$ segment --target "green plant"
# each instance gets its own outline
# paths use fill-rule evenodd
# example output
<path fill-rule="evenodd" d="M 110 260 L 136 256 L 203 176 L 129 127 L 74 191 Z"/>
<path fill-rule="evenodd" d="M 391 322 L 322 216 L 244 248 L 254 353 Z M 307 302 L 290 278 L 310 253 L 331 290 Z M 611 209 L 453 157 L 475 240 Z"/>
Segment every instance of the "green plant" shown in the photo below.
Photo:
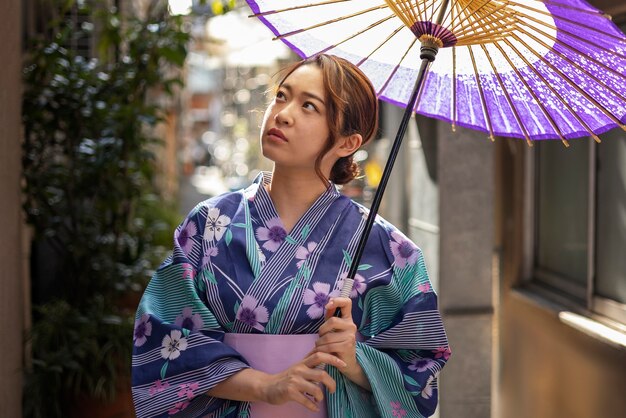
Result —
<path fill-rule="evenodd" d="M 132 339 L 132 306 L 124 306 L 123 299 L 141 290 L 161 254 L 155 248 L 164 241 L 163 231 L 171 232 L 178 219 L 166 209 L 153 185 L 155 150 L 159 143 L 151 128 L 161 121 L 161 110 L 151 97 L 172 97 L 179 78 L 176 69 L 184 63 L 189 36 L 182 29 L 182 19 L 169 16 L 164 2 L 153 2 L 145 18 L 125 17 L 103 6 L 80 12 L 95 19 L 77 28 L 67 21 L 53 22 L 48 38 L 35 41 L 28 55 L 24 71 L 23 120 L 25 133 L 23 143 L 24 210 L 34 233 L 33 254 L 44 254 L 33 265 L 36 298 L 30 335 L 33 363 L 26 376 L 25 411 L 31 417 L 66 417 L 73 398 L 82 394 L 108 400 L 114 395 L 119 373 L 128 373 Z M 90 33 L 93 27 L 99 27 L 99 59 L 87 59 L 67 47 L 75 39 Z M 62 15 L 67 6 L 82 7 L 63 0 L 59 6 Z"/>

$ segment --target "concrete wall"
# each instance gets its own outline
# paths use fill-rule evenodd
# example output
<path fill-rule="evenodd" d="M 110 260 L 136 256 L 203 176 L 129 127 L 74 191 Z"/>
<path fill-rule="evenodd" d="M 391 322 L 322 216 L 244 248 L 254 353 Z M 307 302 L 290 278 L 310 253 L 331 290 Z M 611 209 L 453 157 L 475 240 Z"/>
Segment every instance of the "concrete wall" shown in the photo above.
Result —
<path fill-rule="evenodd" d="M 24 319 L 24 306 L 23 277 L 22 226 L 20 199 L 20 129 L 21 60 L 21 2 L 17 0 L 3 0 L 0 4 L 0 16 L 4 17 L 0 29 L 0 56 L 3 62 L 0 66 L 0 266 L 0 329 L 2 329 L 2 342 L 0 368 L 0 416 L 4 418 L 21 417 L 22 359 L 22 348 Z"/>
<path fill-rule="evenodd" d="M 438 123 L 437 133 L 438 143 L 438 166 L 440 235 L 439 268 L 439 300 L 452 351 L 452 356 L 440 379 L 440 418 L 486 418 L 491 416 L 493 356 L 492 346 L 494 321 L 493 284 L 494 184 L 493 143 L 487 139 L 484 133 L 462 129 L 452 132 L 448 124 Z"/>

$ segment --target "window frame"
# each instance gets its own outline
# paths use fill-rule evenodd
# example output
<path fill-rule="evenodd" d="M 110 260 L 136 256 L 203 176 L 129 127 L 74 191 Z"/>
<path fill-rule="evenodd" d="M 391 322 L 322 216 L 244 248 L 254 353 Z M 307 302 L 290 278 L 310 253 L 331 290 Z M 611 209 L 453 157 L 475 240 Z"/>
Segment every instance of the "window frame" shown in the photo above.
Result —
<path fill-rule="evenodd" d="M 525 228 L 523 276 L 525 282 L 548 298 L 578 308 L 590 317 L 597 317 L 626 326 L 626 304 L 595 294 L 596 266 L 596 225 L 597 189 L 598 145 L 592 138 L 586 137 L 577 140 L 589 141 L 589 152 L 588 192 L 586 202 L 588 206 L 587 230 L 587 279 L 584 287 L 572 282 L 563 277 L 537 266 L 538 248 L 538 187 L 540 179 L 538 167 L 539 145 L 527 151 L 526 156 L 524 202 L 524 222 Z"/>

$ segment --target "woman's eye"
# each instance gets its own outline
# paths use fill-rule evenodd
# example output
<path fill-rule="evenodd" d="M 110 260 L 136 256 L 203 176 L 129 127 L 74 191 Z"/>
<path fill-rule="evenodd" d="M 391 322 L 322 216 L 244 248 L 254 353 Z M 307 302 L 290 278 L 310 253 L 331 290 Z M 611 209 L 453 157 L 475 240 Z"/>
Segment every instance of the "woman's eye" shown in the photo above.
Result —
<path fill-rule="evenodd" d="M 305 102 L 303 105 L 303 107 L 309 110 L 317 111 L 317 108 L 313 103 L 309 102 Z"/>
<path fill-rule="evenodd" d="M 276 99 L 283 100 L 286 98 L 285 93 L 281 91 L 278 91 L 276 94 Z"/>

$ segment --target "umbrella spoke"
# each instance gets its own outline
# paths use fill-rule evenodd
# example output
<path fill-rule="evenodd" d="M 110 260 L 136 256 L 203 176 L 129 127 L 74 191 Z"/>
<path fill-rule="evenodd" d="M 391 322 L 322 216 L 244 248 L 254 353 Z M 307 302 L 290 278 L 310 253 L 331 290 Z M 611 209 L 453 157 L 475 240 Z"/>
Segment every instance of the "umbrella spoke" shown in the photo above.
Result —
<path fill-rule="evenodd" d="M 456 48 L 454 45 L 452 48 L 452 59 L 453 63 L 452 66 L 453 76 L 451 81 L 452 85 L 452 107 L 451 112 L 452 120 L 452 124 L 451 124 L 453 132 L 456 131 L 456 125 L 458 117 L 457 112 L 456 89 Z"/>
<path fill-rule="evenodd" d="M 405 58 L 416 43 L 417 42 L 417 38 L 413 38 L 415 39 L 411 42 L 411 45 L 407 48 L 402 57 L 396 65 L 389 76 L 386 80 L 384 84 L 381 88 L 377 93 L 378 96 L 382 95 L 383 92 L 387 87 L 389 83 L 401 65 Z"/>
<path fill-rule="evenodd" d="M 488 127 L 489 133 L 489 137 L 492 142 L 496 140 L 493 135 L 493 130 L 491 120 L 488 109 L 486 103 L 482 83 L 479 76 L 473 51 L 471 46 L 468 45 L 467 48 L 468 48 L 474 70 L 474 74 L 476 81 L 481 101 L 483 113 Z"/>
<path fill-rule="evenodd" d="M 580 22 L 563 17 L 564 16 L 553 15 L 546 11 L 534 8 L 529 6 L 522 3 L 515 2 L 514 0 L 509 0 L 513 5 L 530 10 L 534 12 L 558 19 L 574 25 L 591 31 L 595 33 L 599 33 L 606 36 L 611 38 L 616 41 L 626 44 L 626 39 L 618 36 L 614 34 L 606 32 L 599 28 L 590 26 Z M 524 13 L 521 13 L 522 16 L 528 16 Z"/>
<path fill-rule="evenodd" d="M 597 65 L 617 76 L 622 78 L 626 78 L 626 75 L 615 70 L 604 63 L 590 56 L 584 54 L 580 54 L 580 51 L 576 48 L 570 45 L 564 41 L 556 37 L 545 32 L 538 28 L 532 27 L 526 23 L 520 21 L 523 25 L 534 31 L 539 33 L 545 37 L 548 38 L 555 43 L 557 43 L 567 48 L 576 54 L 576 55 L 588 60 Z M 526 35 L 530 32 L 523 29 L 518 26 L 517 29 L 524 32 Z"/>
<path fill-rule="evenodd" d="M 572 87 L 582 95 L 591 103 L 599 109 L 610 119 L 617 124 L 623 129 L 626 130 L 626 126 L 621 123 L 620 120 L 588 93 L 583 90 L 572 80 L 565 74 L 546 59 L 531 48 L 518 36 L 514 34 L 514 38 L 535 55 L 555 73 L 564 80 L 568 82 Z M 579 116 L 552 87 L 539 72 L 533 69 L 542 80 L 555 94 L 566 105 L 568 109 L 579 122 L 589 131 L 591 136 L 599 143 L 600 139 L 592 131 L 584 121 Z"/>
<path fill-rule="evenodd" d="M 400 26 L 395 30 L 381 43 L 365 57 L 359 61 L 356 65 L 359 66 L 363 64 L 366 61 L 377 51 L 389 41 L 394 36 L 403 29 L 406 27 L 403 25 L 401 26 Z"/>
<path fill-rule="evenodd" d="M 493 70 L 493 72 L 496 76 L 501 89 L 504 94 L 507 101 L 510 107 L 513 112 L 515 118 L 524 135 L 526 141 L 529 146 L 532 146 L 532 141 L 531 141 L 527 130 L 524 124 L 522 123 L 521 118 L 516 107 L 515 106 L 509 92 L 506 88 L 500 74 L 497 69 L 485 45 L 483 44 L 480 45 L 484 52 Z"/>
<path fill-rule="evenodd" d="M 324 49 L 315 53 L 314 55 L 325 53 L 330 50 L 337 47 L 346 42 L 362 34 L 391 19 L 396 15 L 392 14 L 371 24 L 367 27 L 352 35 L 346 38 L 335 44 L 331 45 Z"/>
<path fill-rule="evenodd" d="M 345 20 L 368 13 L 370 12 L 387 8 L 387 4 L 383 4 L 378 6 L 374 6 L 364 10 L 359 11 L 354 13 L 329 20 L 307 27 L 276 36 L 276 37 L 272 39 L 283 39 L 290 36 L 323 26 Z"/>
<path fill-rule="evenodd" d="M 511 18 L 511 13 L 507 11 L 506 4 L 502 3 L 496 7 L 491 7 L 483 13 L 477 14 L 473 11 L 465 17 L 461 17 L 457 25 L 453 25 L 450 29 L 458 39 L 457 45 L 467 45 L 480 42 L 496 41 L 500 39 L 509 32 L 513 22 Z M 493 6 L 487 2 L 476 10 L 480 10 L 488 4 Z M 491 24 L 494 26 L 489 29 L 485 28 Z M 458 26 L 461 29 L 457 30 Z"/>
<path fill-rule="evenodd" d="M 552 48 L 551 52 L 557 54 L 561 58 L 593 80 L 597 83 L 603 88 L 607 90 L 616 96 L 623 101 L 626 102 L 626 97 L 602 81 L 593 74 L 558 50 Z M 533 34 L 525 30 L 517 28 L 527 36 L 531 37 L 535 41 L 543 46 L 548 49 L 550 48 L 544 41 L 537 37 Z"/>
<path fill-rule="evenodd" d="M 554 120 L 545 107 L 534 91 L 530 86 L 521 73 L 501 46 L 497 42 L 493 44 L 495 45 L 499 50 L 505 59 L 509 64 L 525 87 L 528 92 L 533 98 L 535 102 L 539 107 L 553 129 L 557 134 L 565 146 L 569 146 L 569 144 Z M 508 41 L 504 40 L 504 42 L 509 43 Z"/>
<path fill-rule="evenodd" d="M 543 83 L 554 95 L 568 111 L 589 133 L 593 137 L 596 142 L 600 142 L 600 139 L 592 131 L 588 126 L 576 112 L 567 102 L 546 79 L 527 59 L 524 55 L 520 53 L 514 45 L 508 40 L 503 40 L 510 48 L 514 50 L 517 55 L 525 62 L 527 66 Z M 542 57 L 538 57 L 543 61 L 545 59 Z M 518 36 L 516 40 L 520 41 Z M 529 51 L 534 52 L 532 49 Z M 569 81 L 571 80 L 565 78 Z"/>
<path fill-rule="evenodd" d="M 564 29 L 558 28 L 555 26 L 535 18 L 522 12 L 518 13 L 527 19 L 544 26 L 576 39 L 590 45 L 595 49 L 599 49 L 605 52 L 615 56 L 621 59 L 626 59 L 626 56 L 619 53 L 610 49 L 604 47 L 598 44 L 594 43 L 590 40 L 582 37 Z M 519 20 L 519 22 L 524 23 L 528 26 L 531 26 L 522 20 Z M 535 30 L 537 30 L 537 27 L 531 27 Z"/>
<path fill-rule="evenodd" d="M 248 16 L 249 17 L 260 17 L 280 13 L 308 8 L 312 7 L 325 5 L 345 2 L 348 1 L 353 1 L 351 0 L 328 0 L 326 1 L 322 1 L 318 3 L 313 3 L 285 8 L 281 9 L 271 10 L 255 13 Z"/>
<path fill-rule="evenodd" d="M 549 0 L 533 0 L 533 1 L 544 4 L 551 5 L 568 9 L 576 11 L 581 13 L 585 13 L 597 16 L 603 16 L 607 17 L 610 16 L 603 12 L 598 10 L 594 10 L 584 9 L 567 4 Z"/>

